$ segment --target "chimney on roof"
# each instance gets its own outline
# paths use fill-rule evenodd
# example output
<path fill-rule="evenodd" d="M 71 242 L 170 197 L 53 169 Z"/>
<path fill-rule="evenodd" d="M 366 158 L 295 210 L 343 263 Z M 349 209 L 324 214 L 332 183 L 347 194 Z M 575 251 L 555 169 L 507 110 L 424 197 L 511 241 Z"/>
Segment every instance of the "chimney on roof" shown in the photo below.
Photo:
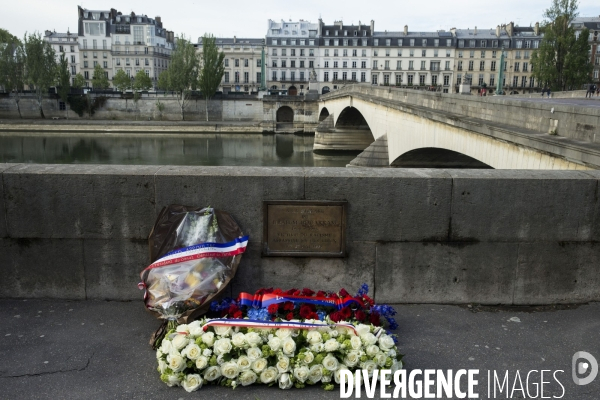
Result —
<path fill-rule="evenodd" d="M 496 36 L 499 37 L 500 37 L 500 25 L 497 25 L 496 30 Z"/>
<path fill-rule="evenodd" d="M 477 35 L 477 26 L 475 26 L 474 31 L 474 35 Z"/>
<path fill-rule="evenodd" d="M 408 33 L 408 27 L 406 24 L 404 27 L 404 35 L 407 35 Z"/>
<path fill-rule="evenodd" d="M 536 22 L 534 28 L 534 33 L 536 36 L 539 35 L 539 22 Z"/>
<path fill-rule="evenodd" d="M 156 24 L 157 26 L 162 28 L 162 24 L 160 15 L 155 17 Z"/>
<path fill-rule="evenodd" d="M 374 20 L 371 20 L 370 27 L 371 31 L 371 35 L 375 34 L 374 33 Z"/>
<path fill-rule="evenodd" d="M 235 35 L 233 38 L 233 43 L 235 44 L 237 41 L 237 39 Z"/>
<path fill-rule="evenodd" d="M 49 36 L 53 33 L 49 30 L 46 30 L 45 32 L 45 36 Z"/>
<path fill-rule="evenodd" d="M 506 27 L 507 33 L 511 38 L 513 36 L 514 26 L 514 22 L 511 21 Z"/>

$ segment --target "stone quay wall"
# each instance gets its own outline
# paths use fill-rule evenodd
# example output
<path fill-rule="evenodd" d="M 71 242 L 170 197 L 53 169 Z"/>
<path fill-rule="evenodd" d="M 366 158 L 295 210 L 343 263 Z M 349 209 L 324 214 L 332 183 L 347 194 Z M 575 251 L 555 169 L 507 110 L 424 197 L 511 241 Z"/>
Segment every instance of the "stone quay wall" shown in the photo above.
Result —
<path fill-rule="evenodd" d="M 261 287 L 310 287 L 334 291 L 343 286 L 352 292 L 368 282 L 378 302 L 421 303 L 543 304 L 600 301 L 600 208 L 599 191 L 600 171 L 551 171 L 303 168 L 56 165 L 0 164 L 0 298 L 37 298 L 142 300 L 142 293 L 136 288 L 140 271 L 149 264 L 148 234 L 161 207 L 171 204 L 210 206 L 230 212 L 251 240 L 228 294 L 236 296 L 241 291 L 253 292 Z M 347 258 L 295 258 L 262 256 L 263 200 L 346 200 L 348 204 L 346 240 Z"/>

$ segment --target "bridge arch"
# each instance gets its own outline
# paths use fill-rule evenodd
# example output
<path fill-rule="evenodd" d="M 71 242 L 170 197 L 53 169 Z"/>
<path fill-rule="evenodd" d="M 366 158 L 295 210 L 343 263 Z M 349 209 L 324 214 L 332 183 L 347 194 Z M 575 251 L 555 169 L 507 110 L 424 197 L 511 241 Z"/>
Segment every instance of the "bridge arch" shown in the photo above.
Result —
<path fill-rule="evenodd" d="M 390 165 L 391 167 L 402 168 L 423 168 L 470 169 L 493 169 L 493 167 L 463 153 L 442 148 L 430 147 L 425 147 L 408 151 L 397 157 Z"/>
<path fill-rule="evenodd" d="M 319 122 L 320 122 L 326 119 L 330 114 L 327 108 L 325 107 L 323 107 L 320 112 L 319 115 Z"/>
<path fill-rule="evenodd" d="M 277 122 L 288 123 L 292 123 L 294 119 L 294 112 L 292 108 L 288 106 L 281 106 L 277 111 L 276 116 L 276 120 Z"/>

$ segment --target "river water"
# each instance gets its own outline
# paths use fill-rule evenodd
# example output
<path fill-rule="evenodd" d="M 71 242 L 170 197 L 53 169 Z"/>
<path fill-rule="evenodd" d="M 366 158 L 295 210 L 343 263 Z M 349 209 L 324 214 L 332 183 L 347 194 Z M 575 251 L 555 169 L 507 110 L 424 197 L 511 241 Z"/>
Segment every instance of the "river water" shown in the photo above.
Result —
<path fill-rule="evenodd" d="M 160 134 L 104 133 L 50 133 L 0 133 L 0 162 L 5 163 L 89 164 L 179 165 L 242 166 L 329 167 L 344 167 L 356 156 L 351 154 L 337 155 L 318 155 L 313 153 L 314 135 L 244 133 Z"/>

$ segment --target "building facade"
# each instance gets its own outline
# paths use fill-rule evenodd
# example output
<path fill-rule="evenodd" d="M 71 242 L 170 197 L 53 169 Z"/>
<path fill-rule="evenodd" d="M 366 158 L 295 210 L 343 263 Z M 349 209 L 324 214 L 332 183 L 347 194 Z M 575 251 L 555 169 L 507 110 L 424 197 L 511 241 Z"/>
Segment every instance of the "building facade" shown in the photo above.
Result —
<path fill-rule="evenodd" d="M 219 50 L 225 54 L 224 63 L 225 69 L 221 84 L 218 90 L 224 93 L 234 92 L 251 94 L 258 92 L 261 86 L 262 74 L 262 54 L 265 43 L 264 39 L 238 38 L 234 36 L 233 38 L 216 38 L 215 41 Z M 198 52 L 200 56 L 203 48 L 202 37 L 200 37 L 196 46 Z"/>
<path fill-rule="evenodd" d="M 163 28 L 161 18 L 149 18 L 145 15 L 137 15 L 133 13 L 125 15 L 115 9 L 105 10 L 87 10 L 78 6 L 79 19 L 78 24 L 78 38 L 81 57 L 80 68 L 88 86 L 90 86 L 95 66 L 99 64 L 103 69 L 108 79 L 111 80 L 118 70 L 123 70 L 133 78 L 138 71 L 143 70 L 153 81 L 155 86 L 161 72 L 167 69 L 173 47 L 174 37 L 173 32 Z"/>
<path fill-rule="evenodd" d="M 68 31 L 65 33 L 58 33 L 55 31 L 46 30 L 43 40 L 48 41 L 56 54 L 56 59 L 57 63 L 60 62 L 61 55 L 64 55 L 68 63 L 68 67 L 71 77 L 71 82 L 72 84 L 77 73 L 79 73 L 80 64 L 78 35 L 75 33 L 71 33 Z"/>
<path fill-rule="evenodd" d="M 600 16 L 598 17 L 577 17 L 572 21 L 572 25 L 575 31 L 576 36 L 580 35 L 582 30 L 586 28 L 589 29 L 589 60 L 593 67 L 591 74 L 591 80 L 596 83 L 600 83 Z"/>

